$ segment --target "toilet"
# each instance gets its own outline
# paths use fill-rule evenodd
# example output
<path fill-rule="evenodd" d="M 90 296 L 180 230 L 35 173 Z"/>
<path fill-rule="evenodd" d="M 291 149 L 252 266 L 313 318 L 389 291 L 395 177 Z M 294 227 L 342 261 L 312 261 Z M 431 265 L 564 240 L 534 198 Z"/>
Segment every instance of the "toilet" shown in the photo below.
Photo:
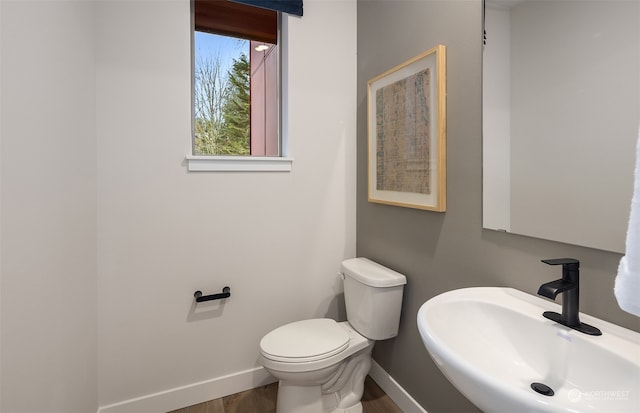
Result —
<path fill-rule="evenodd" d="M 362 413 L 361 399 L 364 388 L 364 382 L 371 365 L 371 354 L 375 341 L 395 337 L 398 331 L 405 276 L 366 258 L 354 258 L 342 261 L 342 272 L 347 321 L 339 322 L 326 318 L 311 319 L 293 322 L 277 328 L 266 334 L 261 340 L 259 361 L 268 372 L 279 380 L 276 413 Z"/>

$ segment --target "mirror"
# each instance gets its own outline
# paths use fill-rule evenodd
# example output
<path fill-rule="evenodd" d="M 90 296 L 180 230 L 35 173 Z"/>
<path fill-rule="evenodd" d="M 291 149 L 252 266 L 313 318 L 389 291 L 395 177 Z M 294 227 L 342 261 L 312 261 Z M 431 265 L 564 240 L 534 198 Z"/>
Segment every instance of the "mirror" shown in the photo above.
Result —
<path fill-rule="evenodd" d="M 640 2 L 613 0 L 577 1 L 547 0 L 485 0 L 486 43 L 483 56 L 483 228 L 491 229 L 623 253 L 632 195 L 635 151 L 640 123 Z"/>

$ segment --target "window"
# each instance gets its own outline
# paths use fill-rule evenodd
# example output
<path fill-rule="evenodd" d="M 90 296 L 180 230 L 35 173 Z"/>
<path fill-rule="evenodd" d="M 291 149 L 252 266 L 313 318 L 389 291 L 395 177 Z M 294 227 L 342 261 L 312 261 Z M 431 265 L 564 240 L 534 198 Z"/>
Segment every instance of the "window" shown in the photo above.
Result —
<path fill-rule="evenodd" d="M 282 156 L 280 133 L 278 31 L 278 13 L 274 11 L 223 0 L 194 0 L 192 4 L 194 20 L 193 47 L 193 156 L 189 157 L 189 170 L 201 170 L 192 168 L 191 161 L 198 157 L 239 158 L 252 157 L 262 157 L 271 159 Z"/>

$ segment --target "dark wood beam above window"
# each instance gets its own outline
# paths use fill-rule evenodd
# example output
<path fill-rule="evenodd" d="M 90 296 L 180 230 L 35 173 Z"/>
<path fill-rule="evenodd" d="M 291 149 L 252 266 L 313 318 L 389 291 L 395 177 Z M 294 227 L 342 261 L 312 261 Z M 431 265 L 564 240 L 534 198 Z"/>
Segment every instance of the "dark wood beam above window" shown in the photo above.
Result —
<path fill-rule="evenodd" d="M 277 12 L 257 7 L 249 6 L 224 0 L 194 0 L 195 30 L 259 41 L 273 44 L 277 44 Z"/>

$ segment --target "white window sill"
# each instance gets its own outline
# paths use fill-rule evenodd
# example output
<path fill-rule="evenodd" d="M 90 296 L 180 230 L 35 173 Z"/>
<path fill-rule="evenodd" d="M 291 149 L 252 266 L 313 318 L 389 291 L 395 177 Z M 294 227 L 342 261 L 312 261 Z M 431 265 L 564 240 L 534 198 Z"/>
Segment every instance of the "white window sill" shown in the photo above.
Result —
<path fill-rule="evenodd" d="M 287 172 L 291 171 L 293 159 L 284 157 L 262 157 L 232 156 L 204 156 L 186 155 L 188 171 L 195 172 L 218 172 L 227 171 L 250 172 Z"/>

